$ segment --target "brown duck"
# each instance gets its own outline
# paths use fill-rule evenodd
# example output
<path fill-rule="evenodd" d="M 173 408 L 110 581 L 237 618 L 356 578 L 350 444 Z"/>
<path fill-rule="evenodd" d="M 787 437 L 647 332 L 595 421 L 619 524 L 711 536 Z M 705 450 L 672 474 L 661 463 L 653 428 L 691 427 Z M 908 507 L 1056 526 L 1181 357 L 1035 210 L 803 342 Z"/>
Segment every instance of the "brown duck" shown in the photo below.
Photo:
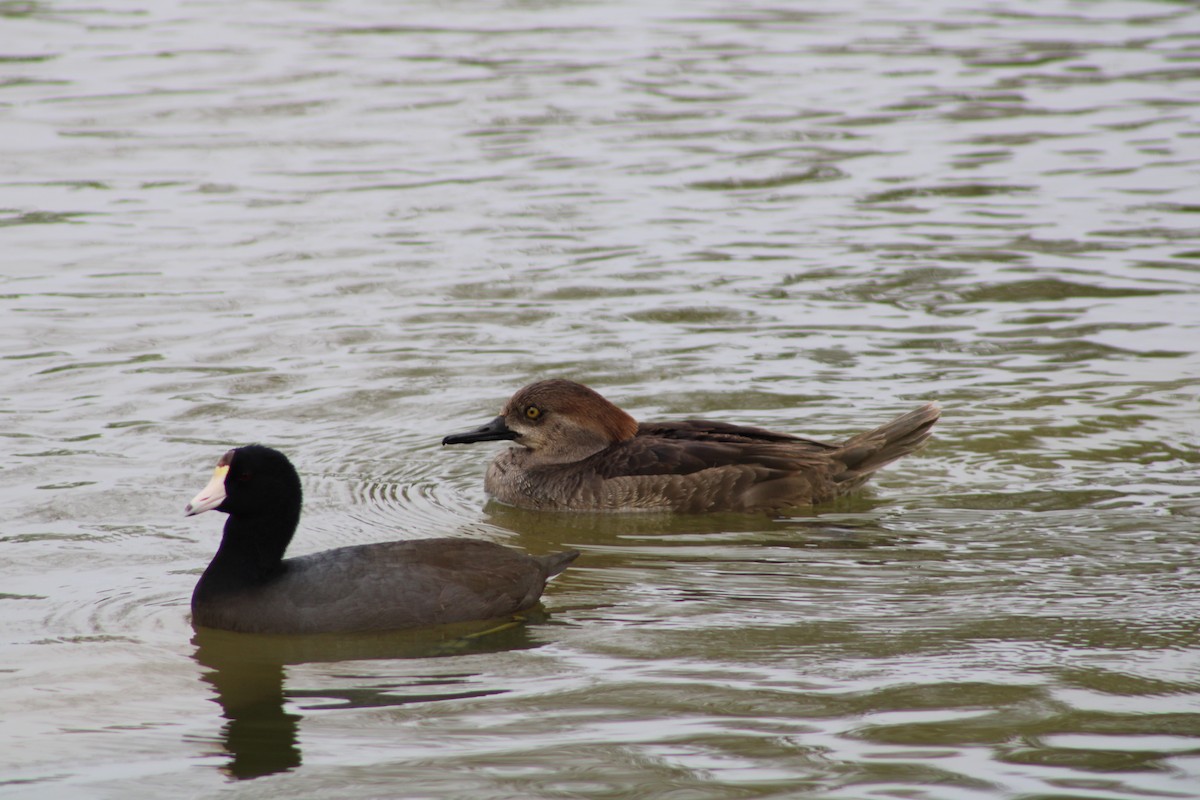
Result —
<path fill-rule="evenodd" d="M 283 557 L 299 521 L 302 499 L 300 479 L 290 461 L 280 452 L 257 444 L 228 451 L 220 460 L 210 482 L 184 509 L 188 516 L 214 509 L 228 514 L 220 547 L 195 587 L 191 604 L 194 625 L 241 632 L 285 634 L 389 630 L 500 617 L 531 607 L 538 602 L 548 580 L 564 570 L 579 553 L 575 551 L 533 557 L 495 543 L 451 537 L 385 542 L 344 547 L 288 559 Z"/>
<path fill-rule="evenodd" d="M 566 379 L 535 382 L 517 391 L 497 418 L 474 431 L 446 436 L 442 445 L 509 439 L 517 444 L 496 456 L 486 472 L 485 490 L 500 502 L 528 509 L 585 511 L 770 512 L 827 502 L 863 485 L 876 470 L 918 449 L 928 438 L 941 410 L 932 402 L 837 445 L 757 428 L 713 421 L 691 420 L 640 423 L 589 387 Z"/>

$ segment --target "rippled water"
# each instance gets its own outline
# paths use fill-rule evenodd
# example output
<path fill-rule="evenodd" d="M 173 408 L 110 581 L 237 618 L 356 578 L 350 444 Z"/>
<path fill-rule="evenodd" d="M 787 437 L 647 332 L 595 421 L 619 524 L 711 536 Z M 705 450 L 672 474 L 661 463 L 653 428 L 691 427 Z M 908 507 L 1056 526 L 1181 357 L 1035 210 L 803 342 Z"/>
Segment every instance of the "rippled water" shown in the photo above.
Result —
<path fill-rule="evenodd" d="M 32 798 L 205 796 L 1015 798 L 1195 797 L 1200 794 L 1200 416 L 1200 11 L 1187 2 L 640 2 L 48 2 L 0 1 L 0 406 L 5 457 L 0 475 L 0 794 Z M 863 496 L 792 518 L 540 515 L 486 504 L 481 477 L 494 447 L 440 449 L 440 436 L 488 420 L 515 387 L 550 374 L 587 381 L 641 418 L 702 414 L 836 440 L 932 398 L 947 411 L 928 450 L 888 469 Z M 577 546 L 584 554 L 529 620 L 370 637 L 264 638 L 192 631 L 186 601 L 220 534 L 217 515 L 181 516 L 226 447 L 255 440 L 284 448 L 302 469 L 308 504 L 295 552 L 390 538 L 451 534 L 491 539 L 535 552 Z"/>

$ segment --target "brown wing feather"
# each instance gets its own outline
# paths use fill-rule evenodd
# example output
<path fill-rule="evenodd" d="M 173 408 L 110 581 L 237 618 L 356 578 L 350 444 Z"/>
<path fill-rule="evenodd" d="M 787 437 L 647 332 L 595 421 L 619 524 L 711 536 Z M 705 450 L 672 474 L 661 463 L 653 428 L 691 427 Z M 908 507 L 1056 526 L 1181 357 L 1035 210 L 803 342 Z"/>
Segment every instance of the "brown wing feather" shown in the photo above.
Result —
<path fill-rule="evenodd" d="M 705 470 L 734 466 L 752 466 L 770 471 L 791 472 L 828 463 L 828 456 L 836 447 L 798 439 L 783 441 L 748 441 L 740 438 L 731 440 L 718 436 L 695 439 L 672 438 L 651 434 L 642 434 L 630 440 L 616 444 L 578 463 L 579 471 L 606 479 L 631 476 L 660 475 L 688 475 Z"/>
<path fill-rule="evenodd" d="M 809 439 L 756 427 L 706 420 L 689 419 L 677 421 L 646 422 L 639 425 L 638 436 L 656 437 L 677 440 L 700 441 L 717 441 L 751 443 L 755 442 L 764 443 L 801 443 L 822 449 L 836 450 L 836 446 Z"/>
<path fill-rule="evenodd" d="M 719 431 L 715 436 L 683 439 L 644 434 L 614 445 L 578 463 L 534 468 L 543 475 L 530 483 L 558 487 L 547 494 L 571 497 L 571 506 L 579 508 L 669 509 L 687 514 L 717 510 L 761 510 L 811 502 L 813 498 L 825 498 L 832 473 L 843 468 L 829 457 L 835 447 L 796 439 L 781 441 L 749 441 L 739 432 L 730 436 Z"/>

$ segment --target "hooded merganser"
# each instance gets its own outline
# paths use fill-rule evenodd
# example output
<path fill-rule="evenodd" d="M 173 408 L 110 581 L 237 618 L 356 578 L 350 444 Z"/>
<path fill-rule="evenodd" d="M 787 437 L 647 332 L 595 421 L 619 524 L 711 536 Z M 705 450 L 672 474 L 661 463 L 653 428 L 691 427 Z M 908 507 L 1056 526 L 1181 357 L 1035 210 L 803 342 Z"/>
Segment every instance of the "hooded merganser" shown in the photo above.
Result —
<path fill-rule="evenodd" d="M 446 436 L 442 445 L 511 439 L 516 445 L 497 455 L 487 470 L 484 489 L 498 501 L 521 508 L 568 511 L 773 512 L 830 501 L 864 484 L 875 470 L 918 449 L 926 441 L 941 411 L 933 402 L 836 445 L 757 428 L 713 421 L 695 420 L 641 423 L 590 388 L 570 380 L 554 379 L 533 383 L 517 391 L 497 418 L 474 431 Z"/>

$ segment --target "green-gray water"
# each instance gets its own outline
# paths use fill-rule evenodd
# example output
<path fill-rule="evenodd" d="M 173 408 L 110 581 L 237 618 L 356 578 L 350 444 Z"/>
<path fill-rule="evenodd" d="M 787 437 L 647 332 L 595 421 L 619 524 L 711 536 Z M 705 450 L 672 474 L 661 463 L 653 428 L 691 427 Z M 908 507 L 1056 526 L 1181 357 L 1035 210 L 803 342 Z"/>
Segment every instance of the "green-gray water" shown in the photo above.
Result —
<path fill-rule="evenodd" d="M 43 2 L 0 1 L 0 795 L 24 798 L 274 797 L 1063 800 L 1200 796 L 1200 14 L 1193 2 L 952 1 L 612 2 Z M 641 418 L 702 415 L 836 440 L 934 398 L 946 409 L 929 449 L 886 470 L 863 496 L 794 518 L 540 515 L 486 504 L 481 479 L 495 446 L 440 449 L 440 436 L 484 422 L 519 385 L 549 375 L 586 381 Z M 224 449 L 255 440 L 286 450 L 303 474 L 307 505 L 294 553 L 391 538 L 462 534 L 539 552 L 576 546 L 583 556 L 547 593 L 544 611 L 517 625 L 295 640 L 192 632 L 187 597 L 219 540 L 220 515 L 182 516 Z"/>

